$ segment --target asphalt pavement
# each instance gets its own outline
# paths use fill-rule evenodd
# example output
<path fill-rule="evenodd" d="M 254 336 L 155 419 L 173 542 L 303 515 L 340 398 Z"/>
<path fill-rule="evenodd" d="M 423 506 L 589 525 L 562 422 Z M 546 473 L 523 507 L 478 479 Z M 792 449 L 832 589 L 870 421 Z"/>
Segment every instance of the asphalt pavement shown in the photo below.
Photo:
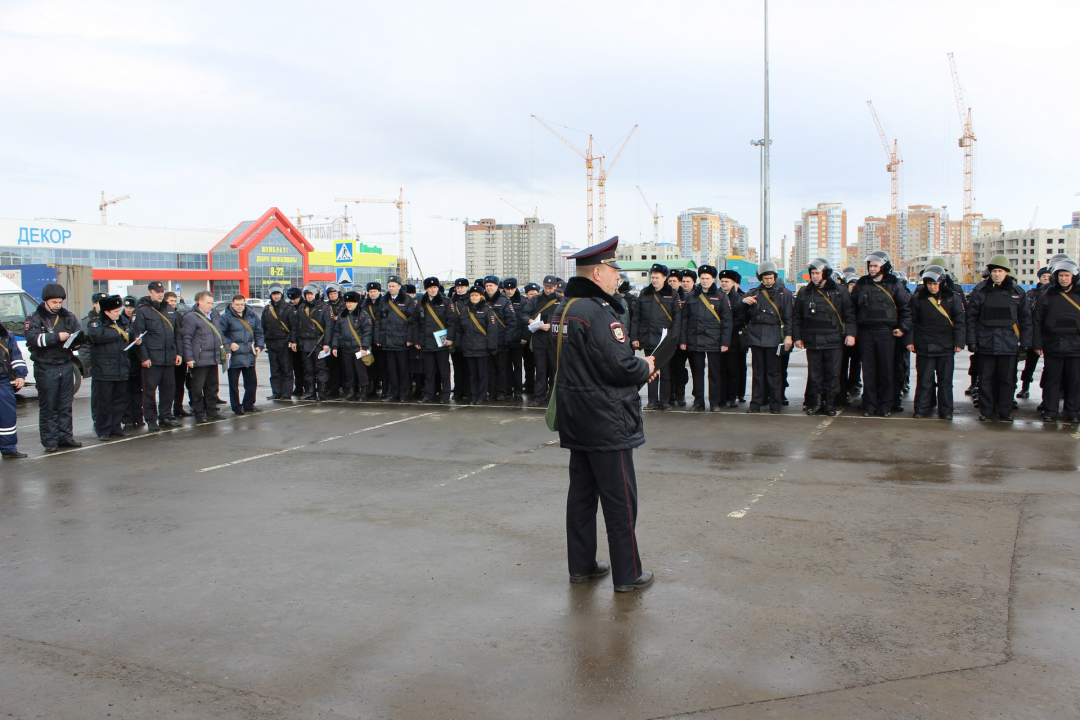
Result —
<path fill-rule="evenodd" d="M 889 418 L 865 418 L 853 407 L 832 418 L 799 413 L 806 366 L 794 355 L 790 406 L 781 414 L 646 412 L 646 444 L 635 452 L 640 501 L 638 540 L 644 565 L 658 578 L 646 591 L 614 595 L 610 577 L 578 586 L 567 583 L 564 519 L 568 456 L 536 410 L 514 403 L 472 406 L 328 402 L 259 401 L 265 412 L 214 421 L 100 444 L 89 429 L 88 381 L 75 399 L 75 428 L 84 448 L 45 456 L 37 438 L 34 391 L 19 403 L 20 446 L 31 458 L 0 463 L 0 713 L 8 718 L 281 718 L 1080 718 L 1080 431 L 1072 424 L 1043 425 L 1034 409 L 1039 399 L 1021 400 L 1016 422 L 979 424 L 964 389 L 966 362 L 957 368 L 955 421 L 910 418 L 911 409 Z M 607 559 L 601 519 L 600 559 Z"/>

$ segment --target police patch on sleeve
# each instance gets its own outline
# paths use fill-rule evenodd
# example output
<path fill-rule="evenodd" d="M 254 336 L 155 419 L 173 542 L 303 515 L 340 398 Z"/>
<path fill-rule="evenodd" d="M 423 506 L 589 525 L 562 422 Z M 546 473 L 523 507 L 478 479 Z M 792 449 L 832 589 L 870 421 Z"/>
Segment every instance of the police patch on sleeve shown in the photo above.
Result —
<path fill-rule="evenodd" d="M 625 332 L 621 322 L 614 322 L 609 325 L 613 336 L 618 342 L 623 343 L 625 342 Z"/>

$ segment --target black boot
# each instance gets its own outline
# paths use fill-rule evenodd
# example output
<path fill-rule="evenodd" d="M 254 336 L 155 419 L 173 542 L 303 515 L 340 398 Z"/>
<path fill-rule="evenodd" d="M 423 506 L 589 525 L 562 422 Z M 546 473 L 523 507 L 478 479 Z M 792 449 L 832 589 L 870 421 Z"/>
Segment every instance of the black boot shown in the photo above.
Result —
<path fill-rule="evenodd" d="M 822 409 L 825 415 L 832 417 L 836 416 L 837 412 L 835 404 L 835 396 L 831 394 L 826 394 L 825 397 Z"/>
<path fill-rule="evenodd" d="M 1030 381 L 1023 381 L 1021 391 L 1017 395 L 1018 398 L 1026 399 L 1029 398 L 1030 392 L 1029 394 L 1030 385 Z"/>
<path fill-rule="evenodd" d="M 822 408 L 821 397 L 819 394 L 808 394 L 805 409 L 805 413 L 808 415 L 815 415 Z"/>

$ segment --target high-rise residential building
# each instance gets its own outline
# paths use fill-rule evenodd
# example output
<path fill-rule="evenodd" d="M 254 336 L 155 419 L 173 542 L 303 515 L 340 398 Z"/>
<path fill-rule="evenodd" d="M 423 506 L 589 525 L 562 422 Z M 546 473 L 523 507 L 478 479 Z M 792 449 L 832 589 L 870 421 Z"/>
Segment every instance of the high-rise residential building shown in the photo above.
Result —
<path fill-rule="evenodd" d="M 801 220 L 795 224 L 794 253 L 791 278 L 797 281 L 803 274 L 810 259 L 820 257 L 827 259 L 833 268 L 842 266 L 846 244 L 846 212 L 840 203 L 819 203 L 815 209 L 803 210 Z"/>
<path fill-rule="evenodd" d="M 976 272 L 981 272 L 992 257 L 999 254 L 1005 255 L 1014 269 L 1014 275 L 1020 283 L 1031 284 L 1037 282 L 1037 270 L 1045 266 L 1051 256 L 1060 253 L 1065 253 L 1074 258 L 1080 253 L 1080 228 L 1063 228 L 1061 229 L 1042 229 L 1020 230 L 977 236 L 972 242 L 974 260 L 973 264 Z"/>
<path fill-rule="evenodd" d="M 914 205 L 899 213 L 896 224 L 898 231 L 895 244 L 897 249 L 896 255 L 893 259 L 894 267 L 899 268 L 908 260 L 920 255 L 935 255 L 950 251 L 948 239 L 948 212 L 943 208 L 934 208 L 928 205 Z"/>
<path fill-rule="evenodd" d="M 555 228 L 553 224 L 540 222 L 537 217 L 525 218 L 522 224 L 499 224 L 493 219 L 481 219 L 477 223 L 466 225 L 466 273 L 470 280 L 493 273 L 500 277 L 515 277 L 523 284 L 530 281 L 538 282 L 546 275 L 555 271 L 558 259 L 555 243 Z"/>
<path fill-rule="evenodd" d="M 569 258 L 573 255 L 580 251 L 580 248 L 574 247 L 564 243 L 559 249 L 554 272 L 556 276 L 567 280 L 572 276 L 576 274 L 576 261 Z M 539 285 L 542 281 L 542 276 L 531 279 Z"/>
<path fill-rule="evenodd" d="M 1072 212 L 1072 219 L 1070 227 L 1075 228 L 1080 228 L 1080 211 Z"/>
<path fill-rule="evenodd" d="M 617 260 L 627 262 L 638 262 L 645 261 L 664 264 L 677 263 L 681 258 L 681 251 L 679 246 L 671 243 L 643 243 L 634 245 L 620 245 L 617 249 Z"/>
<path fill-rule="evenodd" d="M 678 244 L 682 259 L 692 260 L 697 264 L 708 264 L 719 265 L 723 259 L 732 254 L 745 255 L 749 234 L 747 228 L 731 218 L 725 213 L 718 213 L 707 207 L 688 208 L 680 213 L 677 226 Z"/>
<path fill-rule="evenodd" d="M 976 238 L 982 235 L 993 235 L 1002 233 L 1002 222 L 997 219 L 984 218 L 981 214 L 975 214 L 965 216 L 964 221 L 948 221 L 948 252 L 957 253 L 967 250 L 964 246 L 964 237 Z"/>

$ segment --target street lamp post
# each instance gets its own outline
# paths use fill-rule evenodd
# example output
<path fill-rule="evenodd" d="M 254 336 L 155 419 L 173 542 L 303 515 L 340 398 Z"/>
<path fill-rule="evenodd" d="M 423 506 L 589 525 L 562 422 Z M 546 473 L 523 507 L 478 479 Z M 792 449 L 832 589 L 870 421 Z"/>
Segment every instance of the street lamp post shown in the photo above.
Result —
<path fill-rule="evenodd" d="M 768 0 L 764 0 L 764 137 L 762 141 L 763 165 L 762 197 L 763 211 L 763 220 L 762 261 L 767 261 L 771 258 L 770 229 L 770 148 L 771 143 L 769 128 L 769 85 Z"/>

